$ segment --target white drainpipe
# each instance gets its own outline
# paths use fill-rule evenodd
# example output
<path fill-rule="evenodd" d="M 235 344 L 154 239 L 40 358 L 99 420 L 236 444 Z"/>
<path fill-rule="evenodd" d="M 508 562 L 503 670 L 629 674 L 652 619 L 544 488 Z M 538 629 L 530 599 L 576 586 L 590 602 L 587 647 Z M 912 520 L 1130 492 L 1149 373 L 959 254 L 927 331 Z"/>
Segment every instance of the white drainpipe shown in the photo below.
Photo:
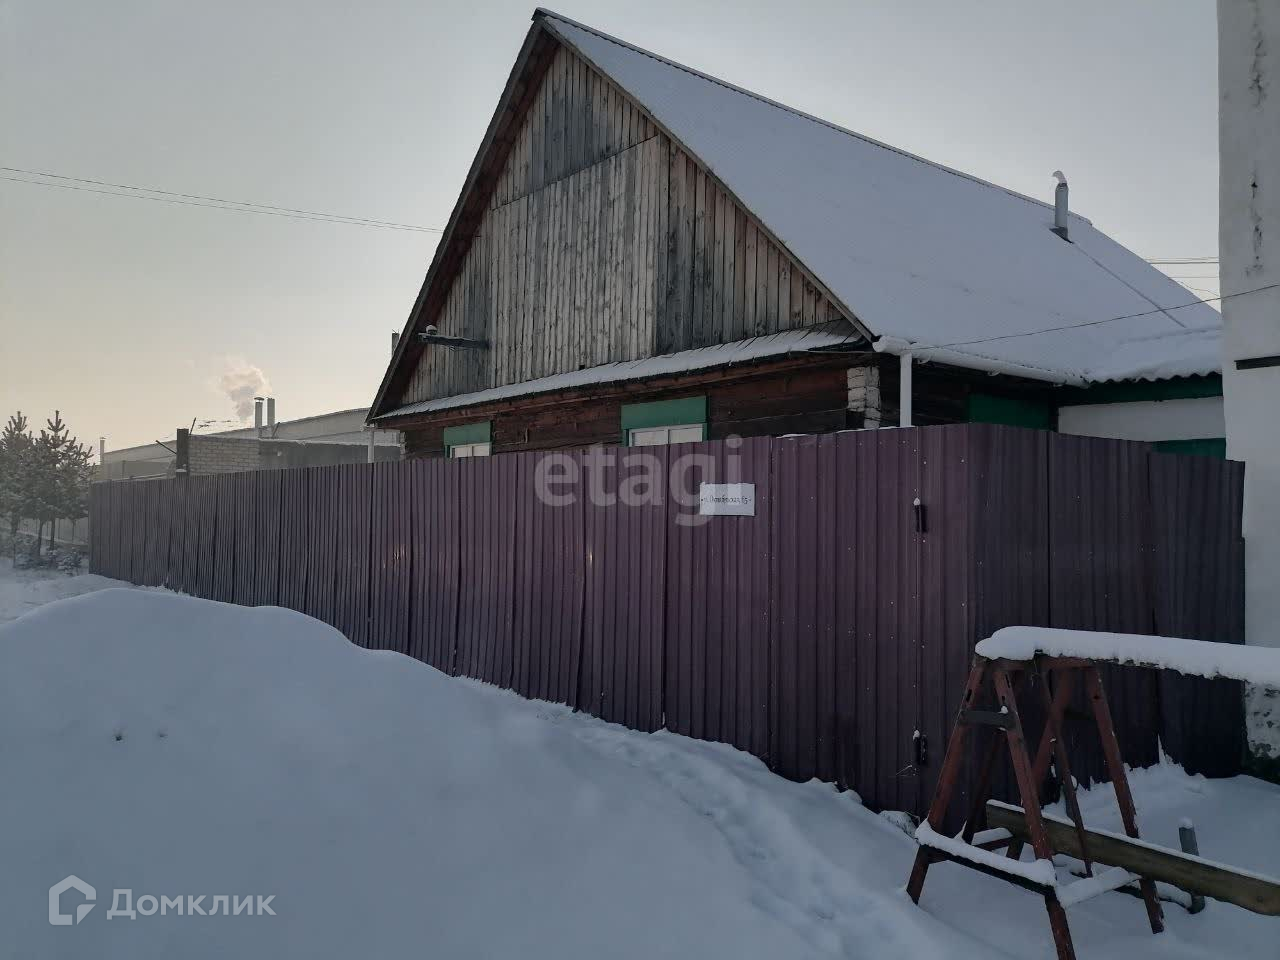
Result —
<path fill-rule="evenodd" d="M 912 407 L 913 379 L 912 351 L 905 351 L 900 354 L 900 427 L 912 427 L 913 411 Z"/>

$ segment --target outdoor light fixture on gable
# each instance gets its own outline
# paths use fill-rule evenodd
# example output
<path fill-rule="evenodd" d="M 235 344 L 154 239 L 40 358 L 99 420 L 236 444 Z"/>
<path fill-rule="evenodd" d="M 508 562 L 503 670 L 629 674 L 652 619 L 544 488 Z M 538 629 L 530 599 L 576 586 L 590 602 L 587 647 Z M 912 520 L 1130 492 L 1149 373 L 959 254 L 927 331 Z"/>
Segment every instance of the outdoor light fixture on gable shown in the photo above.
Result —
<path fill-rule="evenodd" d="M 439 335 L 437 326 L 432 325 L 416 335 L 419 342 L 425 344 L 435 344 L 449 347 L 467 349 L 488 349 L 490 344 L 487 340 Z"/>

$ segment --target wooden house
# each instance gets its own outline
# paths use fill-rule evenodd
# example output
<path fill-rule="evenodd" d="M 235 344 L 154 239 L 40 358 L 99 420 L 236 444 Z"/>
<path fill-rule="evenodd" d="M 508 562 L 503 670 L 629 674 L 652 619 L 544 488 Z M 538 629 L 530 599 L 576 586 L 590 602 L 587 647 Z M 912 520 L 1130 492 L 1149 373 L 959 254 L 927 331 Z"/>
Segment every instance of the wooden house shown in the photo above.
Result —
<path fill-rule="evenodd" d="M 1218 313 L 1068 209 L 1065 183 L 1047 204 L 919 158 L 718 80 L 545 10 L 537 11 L 371 409 L 369 423 L 404 432 L 406 456 L 466 456 L 517 450 L 633 444 L 966 421 L 1004 422 L 1217 452 L 1223 441 Z"/>

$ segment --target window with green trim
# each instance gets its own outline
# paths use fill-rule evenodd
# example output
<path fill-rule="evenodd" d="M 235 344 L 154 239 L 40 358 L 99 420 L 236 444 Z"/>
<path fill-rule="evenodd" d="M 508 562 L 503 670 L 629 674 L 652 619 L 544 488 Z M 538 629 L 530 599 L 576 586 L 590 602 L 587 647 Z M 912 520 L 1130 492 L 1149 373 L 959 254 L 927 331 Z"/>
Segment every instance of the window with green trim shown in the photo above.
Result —
<path fill-rule="evenodd" d="M 706 439 L 707 405 L 706 395 L 653 402 L 622 405 L 621 424 L 625 442 L 629 446 L 663 445 L 667 444 L 700 441 Z"/>
<path fill-rule="evenodd" d="M 446 454 L 449 458 L 461 458 L 491 455 L 491 420 L 444 428 L 443 435 Z"/>
<path fill-rule="evenodd" d="M 1154 444 L 1155 449 L 1160 452 L 1178 454 L 1207 456 L 1226 460 L 1226 438 L 1208 439 L 1195 439 L 1159 441 Z"/>
<path fill-rule="evenodd" d="M 1054 425 L 1053 411 L 1049 404 L 1038 400 L 977 393 L 968 396 L 968 421 L 972 423 L 989 423 L 1045 429 L 1052 429 Z"/>

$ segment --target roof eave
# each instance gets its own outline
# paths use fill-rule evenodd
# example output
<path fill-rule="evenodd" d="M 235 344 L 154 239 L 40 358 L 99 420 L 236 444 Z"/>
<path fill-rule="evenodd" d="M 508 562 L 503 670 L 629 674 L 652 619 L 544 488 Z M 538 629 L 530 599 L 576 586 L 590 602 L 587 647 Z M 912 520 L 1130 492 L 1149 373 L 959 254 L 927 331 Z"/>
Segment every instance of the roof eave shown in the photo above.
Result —
<path fill-rule="evenodd" d="M 478 193 L 486 193 L 481 183 L 481 175 L 495 147 L 501 145 L 500 135 L 518 110 L 512 111 L 531 86 L 535 87 L 551 58 L 547 55 L 561 42 L 543 23 L 536 13 L 503 90 L 431 262 L 417 297 L 407 319 L 396 347 L 366 418 L 366 423 L 372 424 L 383 413 L 392 389 L 404 379 L 407 360 L 417 358 L 423 349 L 413 336 L 437 279 L 447 272 L 445 264 L 454 256 L 460 261 L 462 254 L 455 250 L 455 245 L 471 241 L 464 224 Z"/>

